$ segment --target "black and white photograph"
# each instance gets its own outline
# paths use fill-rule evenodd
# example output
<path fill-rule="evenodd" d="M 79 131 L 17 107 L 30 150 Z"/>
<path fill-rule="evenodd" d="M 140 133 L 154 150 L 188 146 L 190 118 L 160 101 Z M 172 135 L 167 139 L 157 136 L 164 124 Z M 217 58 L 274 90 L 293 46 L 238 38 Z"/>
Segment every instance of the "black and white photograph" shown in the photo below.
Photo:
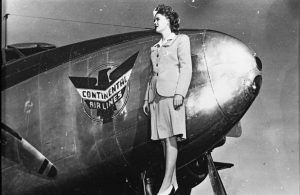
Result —
<path fill-rule="evenodd" d="M 202 195 L 300 195 L 299 118 L 299 0 L 72 0 L 1 0 L 1 194 L 6 195 Z"/>

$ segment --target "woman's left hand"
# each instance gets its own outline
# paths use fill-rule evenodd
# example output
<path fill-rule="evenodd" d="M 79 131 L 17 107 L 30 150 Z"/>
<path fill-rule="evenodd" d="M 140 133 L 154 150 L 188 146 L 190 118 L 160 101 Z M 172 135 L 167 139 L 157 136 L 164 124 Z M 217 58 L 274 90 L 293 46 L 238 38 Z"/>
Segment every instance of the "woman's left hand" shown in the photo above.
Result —
<path fill-rule="evenodd" d="M 183 96 L 179 95 L 180 94 L 175 94 L 174 98 L 173 99 L 173 103 L 175 111 L 176 110 L 181 106 L 183 105 L 183 98 L 184 100 Z"/>

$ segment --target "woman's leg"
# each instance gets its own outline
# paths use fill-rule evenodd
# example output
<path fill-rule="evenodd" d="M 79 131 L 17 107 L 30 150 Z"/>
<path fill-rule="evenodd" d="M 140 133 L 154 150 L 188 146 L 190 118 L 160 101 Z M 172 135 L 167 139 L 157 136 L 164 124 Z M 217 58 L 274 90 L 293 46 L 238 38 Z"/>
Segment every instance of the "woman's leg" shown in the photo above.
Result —
<path fill-rule="evenodd" d="M 171 182 L 173 185 L 176 191 L 178 188 L 178 186 L 176 174 L 176 163 L 175 166 L 172 178 L 172 182 Z M 163 149 L 164 160 L 166 157 L 166 145 L 165 140 L 162 140 L 161 142 Z"/>
<path fill-rule="evenodd" d="M 165 173 L 163 181 L 160 189 L 159 192 L 163 192 L 170 187 L 171 183 L 172 185 L 174 181 L 174 171 L 176 170 L 176 166 L 177 154 L 178 153 L 177 148 L 177 141 L 175 136 L 164 139 L 165 140 L 165 152 L 166 160 Z M 175 173 L 175 177 L 176 179 L 176 175 Z"/>
<path fill-rule="evenodd" d="M 176 163 L 175 166 L 172 178 L 172 182 L 171 182 L 173 185 L 176 191 L 178 188 L 178 186 L 176 174 Z M 163 146 L 164 159 L 166 159 L 166 144 L 165 140 L 162 140 L 161 142 L 162 148 Z"/>
<path fill-rule="evenodd" d="M 172 179 L 172 183 L 176 191 L 178 188 L 178 186 L 176 174 L 176 164 L 175 166 Z"/>

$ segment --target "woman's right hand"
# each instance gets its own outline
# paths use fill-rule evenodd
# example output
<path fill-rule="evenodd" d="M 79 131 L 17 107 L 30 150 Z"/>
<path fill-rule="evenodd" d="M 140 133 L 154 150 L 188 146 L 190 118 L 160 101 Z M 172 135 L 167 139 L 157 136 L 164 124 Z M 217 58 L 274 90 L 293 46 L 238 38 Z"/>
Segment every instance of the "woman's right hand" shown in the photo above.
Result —
<path fill-rule="evenodd" d="M 147 115 L 148 117 L 149 113 L 150 109 L 149 111 L 149 105 L 148 101 L 144 100 L 146 101 L 144 101 L 143 110 L 146 116 Z"/>

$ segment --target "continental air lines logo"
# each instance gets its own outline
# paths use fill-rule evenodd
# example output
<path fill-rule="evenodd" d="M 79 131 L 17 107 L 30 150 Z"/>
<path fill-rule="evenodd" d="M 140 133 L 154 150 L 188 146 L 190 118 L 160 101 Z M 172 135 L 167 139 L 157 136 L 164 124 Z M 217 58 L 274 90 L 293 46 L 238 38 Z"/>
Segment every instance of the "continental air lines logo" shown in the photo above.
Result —
<path fill-rule="evenodd" d="M 120 112 L 124 107 L 127 101 L 129 93 L 129 80 L 133 66 L 135 62 L 138 55 L 138 52 L 137 52 L 116 68 L 114 67 L 105 66 L 97 71 L 89 74 L 88 77 L 69 77 L 71 81 L 76 88 L 83 101 L 82 100 L 85 111 L 93 120 L 102 121 L 103 123 L 111 121 L 113 117 L 120 113 Z"/>

